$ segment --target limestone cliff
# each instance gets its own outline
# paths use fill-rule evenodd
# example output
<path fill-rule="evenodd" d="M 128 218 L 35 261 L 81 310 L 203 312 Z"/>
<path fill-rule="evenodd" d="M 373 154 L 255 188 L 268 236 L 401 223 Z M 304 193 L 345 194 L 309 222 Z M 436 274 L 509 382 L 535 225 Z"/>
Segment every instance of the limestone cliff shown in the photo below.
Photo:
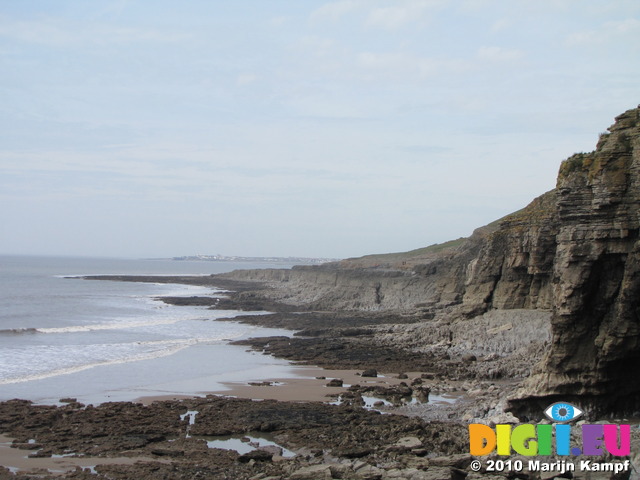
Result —
<path fill-rule="evenodd" d="M 607 134 L 602 134 L 595 153 L 573 155 L 561 165 L 556 194 L 558 224 L 552 279 L 552 347 L 520 393 L 521 400 L 513 405 L 521 408 L 541 397 L 560 396 L 566 399 L 579 396 L 582 402 L 591 397 L 594 405 L 607 409 L 636 410 L 640 404 L 640 384 L 636 373 L 640 365 L 640 107 L 621 114 Z"/>
<path fill-rule="evenodd" d="M 235 279 L 263 282 L 274 288 L 270 295 L 286 303 L 313 309 L 336 309 L 381 311 L 424 312 L 432 315 L 446 307 L 455 307 L 456 311 L 467 317 L 472 317 L 496 308 L 503 309 L 528 308 L 551 309 L 552 303 L 551 283 L 555 253 L 555 236 L 558 230 L 555 189 L 534 200 L 529 206 L 490 225 L 477 229 L 471 237 L 417 251 L 413 254 L 375 255 L 318 266 L 299 266 L 292 269 L 245 270 L 226 275 Z"/>
<path fill-rule="evenodd" d="M 376 255 L 315 267 L 299 267 L 290 271 L 278 270 L 236 272 L 232 275 L 239 279 L 266 282 L 273 287 L 272 295 L 285 302 L 308 308 L 331 309 L 390 310 L 421 313 L 427 319 L 444 311 L 458 318 L 472 318 L 494 309 L 539 309 L 551 311 L 551 347 L 539 364 L 513 404 L 515 411 L 525 412 L 538 401 L 548 403 L 550 396 L 570 400 L 572 396 L 588 397 L 603 408 L 640 408 L 640 384 L 634 372 L 640 367 L 640 111 L 639 107 L 619 115 L 607 134 L 602 134 L 594 152 L 574 155 L 561 164 L 556 189 L 542 195 L 522 210 L 478 230 L 469 238 L 402 254 Z"/>

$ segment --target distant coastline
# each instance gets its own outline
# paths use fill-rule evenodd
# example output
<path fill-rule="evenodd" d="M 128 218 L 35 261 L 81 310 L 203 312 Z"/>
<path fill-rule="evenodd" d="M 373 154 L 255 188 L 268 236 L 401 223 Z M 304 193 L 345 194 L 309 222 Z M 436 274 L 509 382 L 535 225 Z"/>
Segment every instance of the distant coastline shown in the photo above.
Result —
<path fill-rule="evenodd" d="M 340 259 L 324 258 L 290 257 L 251 257 L 235 256 L 213 255 L 207 255 L 197 254 L 199 255 L 172 257 L 167 260 L 180 261 L 203 261 L 226 262 L 243 262 L 266 263 L 284 263 L 307 264 L 320 264 L 337 261 Z"/>

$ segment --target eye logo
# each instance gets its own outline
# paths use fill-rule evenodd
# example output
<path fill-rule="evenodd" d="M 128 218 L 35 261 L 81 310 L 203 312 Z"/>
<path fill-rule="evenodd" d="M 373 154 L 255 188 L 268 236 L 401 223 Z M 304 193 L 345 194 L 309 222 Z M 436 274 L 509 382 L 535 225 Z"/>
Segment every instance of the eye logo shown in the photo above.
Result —
<path fill-rule="evenodd" d="M 617 457 L 629 456 L 631 449 L 631 424 L 611 424 L 607 423 L 571 425 L 571 422 L 582 416 L 585 412 L 574 405 L 561 401 L 548 406 L 543 413 L 552 421 L 535 425 L 527 423 L 514 426 L 510 424 L 496 424 L 493 428 L 485 424 L 469 424 L 469 451 L 472 456 L 483 456 L 495 453 L 499 456 L 510 456 L 515 452 L 520 455 L 531 457 L 538 456 L 552 456 L 567 457 L 611 455 Z M 581 462 L 581 468 L 585 468 L 592 460 L 586 460 Z M 572 429 L 579 430 L 581 435 L 572 435 Z M 583 444 L 573 445 L 580 437 Z M 529 463 L 529 468 L 532 472 L 532 459 Z"/>
<path fill-rule="evenodd" d="M 549 406 L 544 412 L 544 413 L 551 421 L 563 423 L 572 421 L 576 419 L 582 415 L 583 411 L 577 407 L 565 402 L 558 402 Z"/>

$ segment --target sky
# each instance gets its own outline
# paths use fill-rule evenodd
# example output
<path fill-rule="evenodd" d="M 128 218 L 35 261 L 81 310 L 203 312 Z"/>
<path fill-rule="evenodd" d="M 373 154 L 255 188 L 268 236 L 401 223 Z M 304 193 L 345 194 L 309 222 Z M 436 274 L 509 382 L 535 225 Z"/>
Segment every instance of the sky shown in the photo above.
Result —
<path fill-rule="evenodd" d="M 521 208 L 554 186 L 560 162 L 575 152 L 594 150 L 599 134 L 612 124 L 615 116 L 640 104 L 640 3 L 636 0 L 193 0 L 182 2 L 159 0 L 0 0 L 0 254 L 163 257 L 200 254 L 342 258 L 414 249 L 472 234 L 473 229 Z"/>

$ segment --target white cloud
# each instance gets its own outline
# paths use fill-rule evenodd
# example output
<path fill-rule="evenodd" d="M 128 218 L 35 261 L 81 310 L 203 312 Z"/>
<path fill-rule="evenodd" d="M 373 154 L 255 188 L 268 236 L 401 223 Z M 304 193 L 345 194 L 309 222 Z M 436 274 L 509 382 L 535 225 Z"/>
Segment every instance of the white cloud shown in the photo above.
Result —
<path fill-rule="evenodd" d="M 611 21 L 604 24 L 606 29 L 613 33 L 625 35 L 624 34 L 632 33 L 640 33 L 640 20 L 634 18 L 630 18 L 625 20 L 619 21 Z"/>
<path fill-rule="evenodd" d="M 503 31 L 507 29 L 512 25 L 512 21 L 511 20 L 506 18 L 501 18 L 503 19 L 496 20 L 491 26 L 490 31 L 496 33 L 494 32 L 499 32 Z"/>
<path fill-rule="evenodd" d="M 605 22 L 598 30 L 591 30 L 573 33 L 567 36 L 566 43 L 569 46 L 578 46 L 585 45 L 604 44 L 611 41 L 616 41 L 625 36 L 640 36 L 640 20 L 633 18 L 617 21 L 611 21 Z M 636 38 L 630 41 L 640 42 L 640 38 Z"/>
<path fill-rule="evenodd" d="M 334 21 L 338 20 L 347 14 L 359 8 L 363 5 L 363 2 L 359 0 L 341 0 L 328 3 L 315 10 L 311 14 L 311 20 L 330 20 Z"/>
<path fill-rule="evenodd" d="M 69 44 L 73 41 L 75 34 L 61 26 L 58 22 L 50 21 L 37 21 L 31 22 L 15 21 L 11 21 L 5 18 L 0 24 L 0 37 L 7 37 L 11 39 L 23 42 L 38 44 L 59 45 Z"/>
<path fill-rule="evenodd" d="M 348 102 L 341 98 L 333 98 L 330 94 L 303 95 L 299 95 L 288 99 L 286 103 L 300 116 L 330 119 L 351 119 L 366 118 L 365 112 L 361 111 L 355 102 Z"/>
<path fill-rule="evenodd" d="M 115 43 L 125 44 L 142 42 L 159 43 L 167 44 L 172 43 L 177 43 L 194 38 L 191 34 L 182 32 L 170 32 L 155 30 L 136 28 L 127 28 L 121 27 L 115 28 L 111 26 L 98 26 L 97 28 L 83 32 L 83 36 L 86 38 L 92 37 L 96 43 L 112 44 Z"/>
<path fill-rule="evenodd" d="M 423 78 L 436 73 L 437 69 L 435 62 L 424 58 L 419 58 L 413 55 L 405 53 L 383 53 L 363 52 L 358 55 L 356 63 L 360 68 L 380 74 L 384 74 L 392 76 L 413 77 L 419 77 Z"/>
<path fill-rule="evenodd" d="M 408 23 L 417 21 L 424 18 L 425 13 L 439 8 L 445 4 L 446 0 L 404 0 L 396 3 L 390 6 L 380 7 L 372 9 L 366 19 L 366 25 L 387 30 L 396 30 Z"/>
<path fill-rule="evenodd" d="M 373 9 L 368 16 L 366 23 L 369 26 L 378 27 L 389 30 L 397 29 L 409 21 L 416 18 L 409 8 L 397 6 L 393 6 Z"/>
<path fill-rule="evenodd" d="M 245 73 L 238 75 L 238 76 L 236 80 L 236 85 L 240 86 L 244 86 L 252 84 L 256 81 L 258 77 L 254 74 L 250 73 Z"/>
<path fill-rule="evenodd" d="M 523 51 L 494 46 L 483 46 L 478 49 L 477 56 L 480 60 L 484 60 L 494 62 L 508 62 L 520 59 L 524 56 Z"/>
<path fill-rule="evenodd" d="M 277 16 L 279 17 L 274 17 L 269 20 L 269 22 L 270 26 L 274 27 L 279 28 L 283 27 L 287 22 L 289 22 L 290 18 L 286 16 Z"/>
<path fill-rule="evenodd" d="M 442 7 L 451 0 L 396 0 L 392 2 L 353 0 L 339 0 L 324 5 L 312 12 L 311 20 L 325 20 L 336 21 L 353 12 L 359 11 L 365 15 L 364 22 L 366 26 L 388 30 L 396 30 L 411 22 L 423 20 L 426 14 Z"/>
<path fill-rule="evenodd" d="M 131 2 L 131 0 L 117 0 L 105 4 L 103 8 L 96 11 L 96 12 L 93 16 L 94 18 L 111 16 L 120 17 L 125 10 Z"/>
<path fill-rule="evenodd" d="M 334 54 L 337 46 L 334 39 L 314 36 L 305 36 L 298 41 L 297 47 L 306 52 L 311 52 L 312 55 L 322 57 Z"/>
<path fill-rule="evenodd" d="M 6 37 L 16 41 L 39 45 L 58 46 L 97 44 L 105 45 L 138 43 L 142 42 L 161 43 L 165 44 L 180 42 L 192 38 L 192 34 L 180 32 L 170 32 L 150 29 L 119 27 L 110 25 L 65 23 L 52 19 L 45 19 L 27 22 L 21 21 L 12 21 L 5 18 L 0 23 L 0 37 Z"/>
<path fill-rule="evenodd" d="M 452 59 L 441 59 L 422 57 L 413 54 L 401 52 L 387 53 L 362 52 L 356 57 L 356 65 L 366 72 L 368 71 L 374 73 L 404 80 L 423 79 L 433 76 L 454 73 L 461 73 L 469 70 L 472 66 L 468 63 L 460 60 Z"/>
<path fill-rule="evenodd" d="M 495 1 L 496 0 L 463 0 L 459 7 L 459 10 L 464 13 L 473 13 L 491 8 Z"/>

